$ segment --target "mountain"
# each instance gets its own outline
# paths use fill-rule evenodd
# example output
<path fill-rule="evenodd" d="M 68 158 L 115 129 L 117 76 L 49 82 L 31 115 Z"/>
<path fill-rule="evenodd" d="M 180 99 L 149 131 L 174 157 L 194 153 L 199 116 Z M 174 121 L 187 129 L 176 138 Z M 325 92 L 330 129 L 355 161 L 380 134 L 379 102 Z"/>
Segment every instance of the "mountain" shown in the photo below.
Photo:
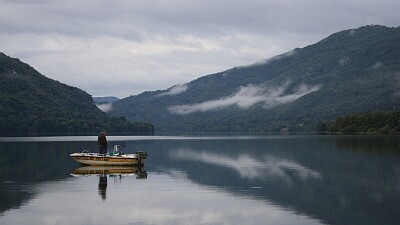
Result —
<path fill-rule="evenodd" d="M 112 103 L 118 100 L 119 100 L 119 98 L 111 96 L 107 96 L 109 97 L 93 97 L 93 100 L 95 104 L 101 111 L 106 112 L 110 111 L 112 106 Z"/>
<path fill-rule="evenodd" d="M 177 85 L 162 91 L 149 91 L 114 102 L 110 115 L 123 116 L 130 120 L 141 120 L 153 123 L 157 132 L 236 132 L 315 131 L 318 121 L 332 120 L 339 116 L 375 111 L 392 111 L 400 108 L 400 27 L 392 28 L 376 25 L 371 25 L 336 33 L 316 43 L 303 48 L 297 48 L 284 54 L 250 65 L 237 67 L 221 72 L 205 76 L 185 84 Z"/>
<path fill-rule="evenodd" d="M 123 117 L 115 118 L 111 118 L 96 107 L 90 95 L 79 89 L 45 77 L 33 68 L 17 59 L 10 57 L 0 52 L 0 136 L 8 136 L 56 134 L 95 134 L 102 129 L 106 129 L 110 133 L 130 133 L 151 134 L 153 128 L 150 124 L 129 122 Z"/>
<path fill-rule="evenodd" d="M 114 101 L 121 100 L 117 97 L 111 96 L 106 96 L 104 97 L 92 97 L 94 102 L 94 103 L 98 104 L 102 104 L 116 102 Z"/>

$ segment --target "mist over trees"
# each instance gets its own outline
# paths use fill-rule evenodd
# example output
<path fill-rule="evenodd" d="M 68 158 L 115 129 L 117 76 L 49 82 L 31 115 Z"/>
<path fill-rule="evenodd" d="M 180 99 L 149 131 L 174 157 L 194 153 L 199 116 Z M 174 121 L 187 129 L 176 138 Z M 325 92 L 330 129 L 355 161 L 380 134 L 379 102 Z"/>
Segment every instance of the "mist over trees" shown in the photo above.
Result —
<path fill-rule="evenodd" d="M 321 121 L 333 121 L 338 117 L 377 111 L 391 111 L 395 108 L 400 109 L 400 29 L 374 25 L 361 27 L 357 29 L 346 30 L 333 34 L 317 43 L 250 65 L 236 67 L 225 71 L 201 77 L 186 84 L 182 84 L 163 91 L 150 91 L 116 101 L 108 114 L 114 116 L 123 116 L 132 121 L 146 121 L 154 125 L 156 131 L 161 133 L 178 132 L 225 132 L 315 132 L 317 124 Z"/>

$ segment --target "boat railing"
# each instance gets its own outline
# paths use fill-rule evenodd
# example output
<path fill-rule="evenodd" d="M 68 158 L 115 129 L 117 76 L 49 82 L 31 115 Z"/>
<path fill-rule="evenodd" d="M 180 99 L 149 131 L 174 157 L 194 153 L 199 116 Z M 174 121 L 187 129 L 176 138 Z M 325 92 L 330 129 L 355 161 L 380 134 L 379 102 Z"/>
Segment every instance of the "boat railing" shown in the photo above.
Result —
<path fill-rule="evenodd" d="M 91 156 L 107 156 L 107 154 L 97 153 L 93 153 L 88 150 L 84 150 L 79 154 L 83 154 Z"/>
<path fill-rule="evenodd" d="M 106 153 L 93 153 L 88 150 L 84 150 L 81 152 L 76 154 L 79 154 L 89 156 L 105 157 L 114 156 L 120 156 L 125 155 L 120 145 L 115 145 L 112 152 Z M 139 151 L 133 154 L 127 154 L 141 159 L 142 160 L 146 159 L 147 157 L 147 152 L 145 151 Z"/>

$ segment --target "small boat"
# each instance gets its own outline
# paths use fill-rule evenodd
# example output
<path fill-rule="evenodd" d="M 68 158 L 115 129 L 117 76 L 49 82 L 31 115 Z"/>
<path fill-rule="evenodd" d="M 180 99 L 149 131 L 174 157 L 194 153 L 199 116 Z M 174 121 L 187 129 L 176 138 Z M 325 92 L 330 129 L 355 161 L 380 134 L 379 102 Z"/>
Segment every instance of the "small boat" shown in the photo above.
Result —
<path fill-rule="evenodd" d="M 147 157 L 147 152 L 141 151 L 131 154 L 124 154 L 119 145 L 115 145 L 113 152 L 105 154 L 96 153 L 92 153 L 87 150 L 85 150 L 80 153 L 74 153 L 70 154 L 71 158 L 82 164 L 96 166 L 107 166 L 111 165 L 115 166 L 120 165 L 125 165 L 125 166 L 129 165 L 134 166 L 132 165 L 142 166 L 144 163 L 144 161 Z"/>

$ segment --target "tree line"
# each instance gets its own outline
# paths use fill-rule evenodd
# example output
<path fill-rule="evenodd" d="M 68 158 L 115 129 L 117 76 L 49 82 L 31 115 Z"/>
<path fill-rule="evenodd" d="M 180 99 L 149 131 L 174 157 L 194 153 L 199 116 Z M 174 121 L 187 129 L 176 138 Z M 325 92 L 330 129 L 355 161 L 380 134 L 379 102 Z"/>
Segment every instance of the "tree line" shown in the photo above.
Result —
<path fill-rule="evenodd" d="M 142 122 L 129 122 L 123 117 L 104 117 L 99 120 L 94 118 L 77 118 L 55 117 L 34 117 L 36 116 L 29 117 L 17 115 L 12 115 L 5 118 L 0 118 L 0 136 L 35 136 L 58 135 L 95 135 L 102 130 L 106 130 L 111 135 L 154 135 L 154 127 L 150 124 Z"/>
<path fill-rule="evenodd" d="M 318 132 L 323 133 L 351 134 L 400 134 L 400 112 L 369 112 L 369 113 L 358 115 L 354 115 L 339 117 L 334 121 L 322 122 L 322 121 L 317 124 L 316 128 Z"/>

